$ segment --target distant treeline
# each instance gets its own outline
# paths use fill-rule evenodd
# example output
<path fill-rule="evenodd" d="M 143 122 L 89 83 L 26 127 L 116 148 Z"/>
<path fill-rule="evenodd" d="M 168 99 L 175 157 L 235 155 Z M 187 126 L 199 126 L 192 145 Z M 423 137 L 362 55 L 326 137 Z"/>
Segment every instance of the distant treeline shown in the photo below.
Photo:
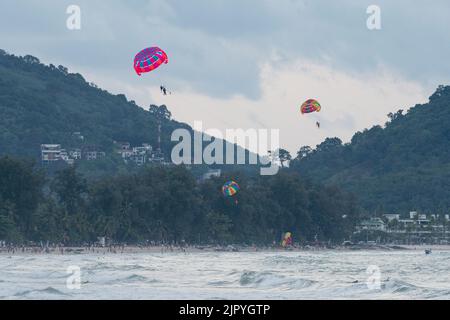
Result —
<path fill-rule="evenodd" d="M 182 166 L 141 168 L 138 172 L 91 180 L 87 180 L 73 167 L 62 170 L 49 177 L 30 161 L 5 157 L 0 159 L 0 240 L 16 243 L 47 241 L 69 245 L 92 243 L 99 237 L 107 237 L 117 242 L 140 243 L 147 241 L 178 243 L 185 241 L 189 243 L 213 244 L 217 243 L 268 244 L 279 241 L 282 233 L 288 231 L 292 232 L 297 242 L 318 241 L 340 242 L 351 234 L 358 215 L 358 209 L 352 197 L 333 187 L 322 187 L 303 180 L 300 176 L 286 169 L 275 176 L 250 176 L 240 173 L 198 182 L 187 168 Z M 240 183 L 241 191 L 235 198 L 225 198 L 221 192 L 221 186 L 230 178 Z"/>

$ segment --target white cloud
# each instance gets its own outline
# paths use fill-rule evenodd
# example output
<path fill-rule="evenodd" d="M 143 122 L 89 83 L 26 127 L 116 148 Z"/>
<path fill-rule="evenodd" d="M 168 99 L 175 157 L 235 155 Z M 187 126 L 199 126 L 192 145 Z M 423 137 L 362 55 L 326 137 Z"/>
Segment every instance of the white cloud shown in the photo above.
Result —
<path fill-rule="evenodd" d="M 241 128 L 256 128 L 280 129 L 281 145 L 295 154 L 302 145 L 314 146 L 328 137 L 338 137 L 348 142 L 355 132 L 376 124 L 384 124 L 387 120 L 386 115 L 399 109 L 407 109 L 418 103 L 426 102 L 429 95 L 419 83 L 409 81 L 391 73 L 386 68 L 380 67 L 372 73 L 362 74 L 352 74 L 337 70 L 327 65 L 321 65 L 303 60 L 298 60 L 291 63 L 281 63 L 274 65 L 271 61 L 261 66 L 259 77 L 262 94 L 258 100 L 249 99 L 242 95 L 235 95 L 229 98 L 210 97 L 195 91 L 191 88 L 175 92 L 169 96 L 160 95 L 158 87 L 141 84 L 132 86 L 116 81 L 108 86 L 115 91 L 125 90 L 129 99 L 135 99 L 140 105 L 147 106 L 151 103 L 168 105 L 175 119 L 181 119 L 191 125 L 196 121 L 203 121 L 204 129 L 217 128 L 225 133 L 225 129 Z M 323 107 L 320 113 L 301 115 L 299 110 L 301 103 L 310 98 L 318 99 Z M 315 125 L 316 121 L 322 122 L 320 131 Z"/>
<path fill-rule="evenodd" d="M 203 120 L 206 126 L 223 129 L 261 127 L 280 128 L 282 144 L 294 153 L 301 145 L 315 145 L 328 136 L 337 136 L 347 141 L 355 131 L 385 122 L 387 113 L 425 101 L 437 86 L 449 81 L 450 67 L 448 62 L 450 34 L 446 29 L 450 17 L 448 0 L 416 1 L 400 0 L 396 1 L 378 0 L 382 13 L 383 29 L 372 33 L 366 27 L 366 8 L 374 2 L 367 0 L 324 1 L 320 0 L 245 0 L 233 3 L 228 0 L 205 1 L 201 0 L 110 0 L 107 7 L 103 1 L 78 0 L 82 13 L 82 31 L 71 32 L 65 27 L 67 0 L 6 0 L 0 2 L 0 36 L 3 48 L 15 54 L 33 54 L 48 63 L 67 65 L 72 72 L 82 73 L 86 78 L 115 93 L 123 93 L 146 108 L 150 104 L 166 104 L 173 112 L 175 119 L 193 124 L 194 120 Z M 162 69 L 140 78 L 135 75 L 131 67 L 134 54 L 142 48 L 156 43 L 169 53 L 170 63 Z M 301 103 L 309 97 L 319 98 L 324 110 L 318 115 L 301 116 L 298 109 Z M 161 97 L 158 88 L 162 83 L 175 92 L 173 96 Z M 314 126 L 317 119 L 323 124 L 320 131 Z"/>

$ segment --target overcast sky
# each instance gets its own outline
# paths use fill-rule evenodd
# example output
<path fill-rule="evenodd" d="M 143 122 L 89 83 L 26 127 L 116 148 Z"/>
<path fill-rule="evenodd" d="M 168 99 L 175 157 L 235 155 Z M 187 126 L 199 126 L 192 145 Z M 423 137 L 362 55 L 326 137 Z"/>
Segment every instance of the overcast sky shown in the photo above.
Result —
<path fill-rule="evenodd" d="M 425 102 L 439 84 L 450 84 L 450 0 L 389 0 L 383 1 L 365 0 L 88 0 L 0 0 L 0 48 L 17 55 L 33 54 L 45 63 L 61 64 L 112 93 L 123 93 L 143 107 L 153 104 L 167 104 L 175 119 L 193 125 L 194 121 L 203 121 L 204 129 L 259 128 L 280 129 L 281 145 L 294 153 L 303 145 L 315 146 L 326 138 L 336 136 L 347 142 L 356 131 L 386 122 L 387 113 Z M 132 68 L 134 55 L 140 50 L 153 45 L 162 47 L 169 56 L 169 64 L 139 78 Z M 81 7 L 81 30 L 68 30 L 66 8 L 73 4 Z M 323 106 L 322 113 L 307 116 L 300 116 L 299 105 L 308 98 L 317 98 Z M 366 23 L 369 16 L 365 11 L 372 4 L 381 7 L 381 30 L 368 30 Z M 159 93 L 159 84 L 164 84 L 174 94 L 166 97 Z M 319 120 L 323 127 L 319 130 L 314 126 Z"/>

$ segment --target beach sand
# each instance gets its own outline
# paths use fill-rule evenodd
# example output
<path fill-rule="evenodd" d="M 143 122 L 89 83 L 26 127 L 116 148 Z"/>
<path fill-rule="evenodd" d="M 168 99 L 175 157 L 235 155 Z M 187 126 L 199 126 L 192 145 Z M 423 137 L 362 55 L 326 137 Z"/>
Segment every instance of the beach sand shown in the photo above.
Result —
<path fill-rule="evenodd" d="M 19 246 L 13 247 L 4 247 L 0 248 L 0 255 L 29 255 L 54 254 L 63 255 L 86 254 L 147 254 L 182 253 L 222 252 L 303 252 L 326 251 L 344 251 L 367 250 L 391 251 L 396 250 L 411 250 L 424 251 L 429 248 L 433 251 L 450 251 L 450 245 L 362 245 L 346 246 L 324 247 L 315 247 L 311 246 L 301 247 L 294 247 L 286 249 L 278 247 L 272 247 L 230 246 L 226 247 L 214 246 L 188 246 L 182 247 L 157 245 L 159 246 L 122 246 L 100 247 L 50 247 L 46 249 L 39 247 L 23 247 Z"/>

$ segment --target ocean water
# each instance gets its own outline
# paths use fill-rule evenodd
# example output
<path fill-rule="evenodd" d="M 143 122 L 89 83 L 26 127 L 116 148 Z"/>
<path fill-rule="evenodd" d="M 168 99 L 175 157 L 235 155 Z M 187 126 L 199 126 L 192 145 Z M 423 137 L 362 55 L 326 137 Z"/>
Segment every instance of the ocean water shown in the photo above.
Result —
<path fill-rule="evenodd" d="M 426 256 L 423 251 L 323 251 L 318 252 L 297 252 L 265 253 L 261 252 L 239 253 L 163 253 L 112 254 L 52 255 L 0 255 L 0 299 L 157 299 L 247 299 L 254 300 L 279 299 L 450 299 L 450 251 L 435 252 Z M 79 288 L 67 285 L 68 277 L 73 276 L 73 270 L 79 270 Z"/>

